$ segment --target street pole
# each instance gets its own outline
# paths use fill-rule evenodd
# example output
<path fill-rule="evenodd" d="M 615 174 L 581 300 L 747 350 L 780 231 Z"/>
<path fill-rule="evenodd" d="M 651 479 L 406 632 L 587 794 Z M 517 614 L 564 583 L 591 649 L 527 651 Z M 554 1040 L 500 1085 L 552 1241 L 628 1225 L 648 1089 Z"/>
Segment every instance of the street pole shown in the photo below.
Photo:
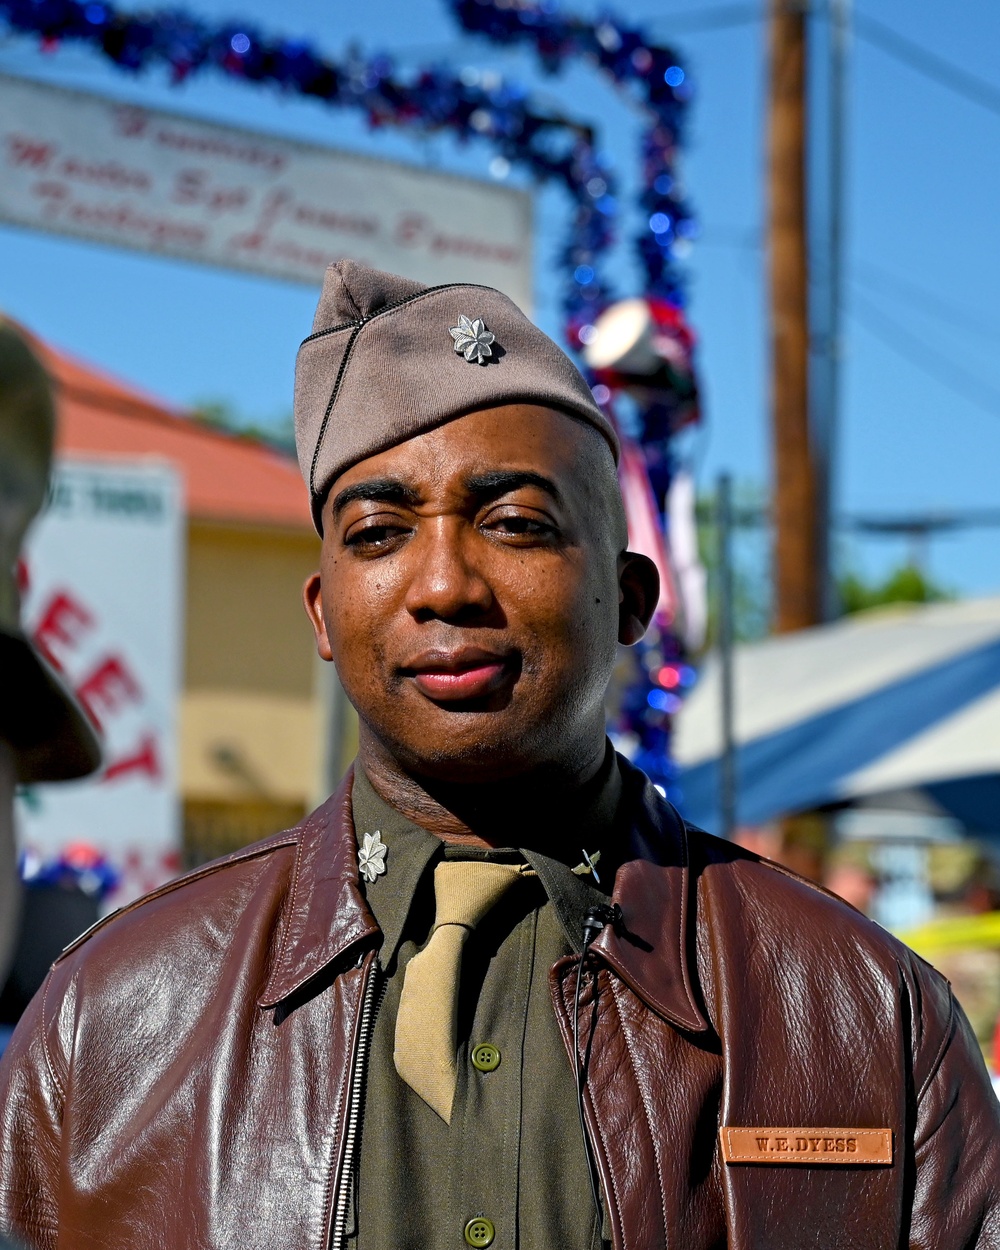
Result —
<path fill-rule="evenodd" d="M 718 476 L 716 504 L 718 583 L 718 628 L 720 671 L 720 717 L 722 733 L 722 748 L 720 758 L 720 797 L 721 831 L 723 837 L 732 839 L 736 828 L 736 769 L 734 713 L 733 662 L 733 584 L 731 538 L 732 528 L 731 478 L 726 472 Z"/>
<path fill-rule="evenodd" d="M 845 128 L 846 124 L 846 72 L 852 0 L 827 0 L 824 26 L 812 27 L 821 37 L 819 59 L 813 48 L 813 65 L 820 59 L 823 85 L 824 142 L 816 144 L 822 158 L 810 167 L 816 175 L 817 194 L 810 193 L 810 206 L 819 209 L 809 231 L 815 238 L 819 272 L 812 273 L 817 301 L 810 308 L 817 318 L 811 328 L 813 366 L 810 375 L 811 426 L 817 477 L 819 528 L 819 566 L 823 579 L 821 586 L 823 620 L 832 620 L 840 613 L 839 597 L 833 575 L 831 541 L 835 497 L 843 343 L 842 324 L 843 289 Z M 810 131 L 815 137 L 817 127 L 811 124 Z"/>
<path fill-rule="evenodd" d="M 352 723 L 353 713 L 334 666 L 316 657 L 315 670 L 316 691 L 321 710 L 320 745 L 315 795 L 317 804 L 326 800 L 336 789 L 357 746 L 357 735 Z"/>
<path fill-rule="evenodd" d="M 774 545 L 775 625 L 777 632 L 787 632 L 813 625 L 821 619 L 823 594 L 818 483 L 809 426 L 809 277 L 806 208 L 806 31 L 805 0 L 770 0 L 769 169 L 769 265 L 771 316 L 772 428 L 774 451 Z"/>

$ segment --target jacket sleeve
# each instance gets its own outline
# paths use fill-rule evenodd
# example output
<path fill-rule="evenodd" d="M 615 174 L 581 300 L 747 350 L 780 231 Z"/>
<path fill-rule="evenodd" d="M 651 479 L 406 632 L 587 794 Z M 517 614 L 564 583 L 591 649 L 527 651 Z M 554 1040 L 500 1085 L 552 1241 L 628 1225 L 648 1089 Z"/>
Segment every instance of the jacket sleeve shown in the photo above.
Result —
<path fill-rule="evenodd" d="M 0 1230 L 33 1250 L 55 1250 L 58 1238 L 58 1198 L 61 1161 L 61 1130 L 63 1087 L 54 1070 L 47 1014 L 52 973 L 23 1015 L 0 1062 Z"/>
<path fill-rule="evenodd" d="M 914 1139 L 914 1192 L 909 1245 L 912 1250 L 1000 1250 L 1000 1107 L 971 1027 L 945 980 L 928 968 L 918 972 L 914 1076 L 916 1111 Z"/>

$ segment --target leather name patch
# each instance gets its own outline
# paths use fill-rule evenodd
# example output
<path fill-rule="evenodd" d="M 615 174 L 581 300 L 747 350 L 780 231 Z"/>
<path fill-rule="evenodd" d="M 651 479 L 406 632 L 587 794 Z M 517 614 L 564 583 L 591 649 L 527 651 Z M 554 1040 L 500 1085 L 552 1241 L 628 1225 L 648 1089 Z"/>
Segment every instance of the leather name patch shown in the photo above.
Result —
<path fill-rule="evenodd" d="M 723 1156 L 725 1163 L 835 1165 L 890 1165 L 893 1161 L 893 1135 L 890 1129 L 775 1127 L 749 1128 L 721 1126 L 720 1134 Z"/>

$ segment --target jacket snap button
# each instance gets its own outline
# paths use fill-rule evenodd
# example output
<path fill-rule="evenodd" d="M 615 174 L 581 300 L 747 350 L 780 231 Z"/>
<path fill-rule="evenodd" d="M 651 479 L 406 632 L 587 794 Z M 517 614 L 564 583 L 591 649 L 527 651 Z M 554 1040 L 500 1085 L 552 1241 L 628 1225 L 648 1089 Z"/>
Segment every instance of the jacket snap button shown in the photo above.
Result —
<path fill-rule="evenodd" d="M 477 1217 L 467 1223 L 464 1230 L 464 1237 L 468 1245 L 479 1249 L 487 1247 L 493 1242 L 495 1235 L 494 1226 L 490 1220 L 483 1217 Z"/>
<path fill-rule="evenodd" d="M 484 1072 L 491 1072 L 499 1066 L 501 1059 L 500 1050 L 491 1044 L 479 1044 L 472 1050 L 472 1064 L 478 1070 Z"/>

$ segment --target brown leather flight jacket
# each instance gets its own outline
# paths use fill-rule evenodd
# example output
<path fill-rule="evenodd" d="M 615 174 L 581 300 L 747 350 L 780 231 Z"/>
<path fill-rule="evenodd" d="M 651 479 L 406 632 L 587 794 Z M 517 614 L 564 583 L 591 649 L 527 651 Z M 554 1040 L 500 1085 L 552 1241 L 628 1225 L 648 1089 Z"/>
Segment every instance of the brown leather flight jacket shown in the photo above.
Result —
<path fill-rule="evenodd" d="M 879 928 L 835 898 L 777 867 L 685 825 L 638 772 L 627 770 L 626 797 L 634 813 L 632 859 L 619 870 L 614 888 L 622 923 L 604 928 L 592 948 L 599 981 L 595 1008 L 588 977 L 583 1000 L 581 1050 L 593 1028 L 586 1087 L 586 1118 L 617 1250 L 801 1250 L 1000 1247 L 1000 1110 L 971 1032 L 942 978 Z M 16 1033 L 0 1068 L 0 1226 L 43 1250 L 276 1250 L 343 1250 L 350 1170 L 357 1157 L 365 1059 L 377 989 L 379 932 L 359 890 L 348 782 L 300 826 L 171 883 L 107 920 L 62 955 Z M 550 972 L 553 1004 L 569 1052 L 576 959 L 567 957 Z M 865 1163 L 849 1146 L 861 1129 L 890 1130 L 891 1163 Z M 721 1145 L 726 1127 L 750 1128 L 749 1147 L 762 1161 L 726 1162 Z"/>

